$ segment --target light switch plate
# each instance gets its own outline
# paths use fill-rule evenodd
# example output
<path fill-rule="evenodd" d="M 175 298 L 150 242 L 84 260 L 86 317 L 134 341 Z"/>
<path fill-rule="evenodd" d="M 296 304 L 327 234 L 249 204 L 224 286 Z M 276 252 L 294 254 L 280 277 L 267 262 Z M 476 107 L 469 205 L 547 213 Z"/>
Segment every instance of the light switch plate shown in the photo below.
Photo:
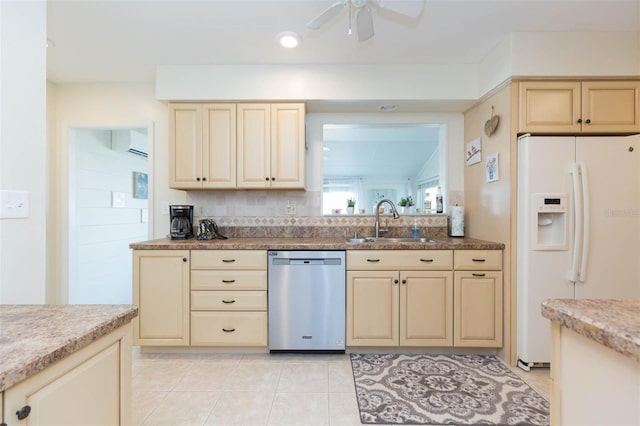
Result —
<path fill-rule="evenodd" d="M 22 191 L 2 190 L 0 193 L 0 219 L 17 218 L 28 218 L 29 214 L 29 208 L 28 191 Z"/>
<path fill-rule="evenodd" d="M 112 195 L 112 203 L 111 207 L 114 208 L 124 208 L 125 206 L 125 202 L 126 194 L 122 192 L 115 192 L 115 191 L 111 193 Z"/>

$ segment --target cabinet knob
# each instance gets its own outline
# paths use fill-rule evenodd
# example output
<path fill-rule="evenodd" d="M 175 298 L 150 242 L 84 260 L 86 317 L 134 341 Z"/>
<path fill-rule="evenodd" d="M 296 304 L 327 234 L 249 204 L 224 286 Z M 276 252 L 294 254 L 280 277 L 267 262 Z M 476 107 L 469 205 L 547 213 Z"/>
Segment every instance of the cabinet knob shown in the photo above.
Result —
<path fill-rule="evenodd" d="M 277 179 L 275 177 L 271 177 L 271 180 L 274 181 Z"/>
<path fill-rule="evenodd" d="M 397 280 L 398 279 L 394 280 L 394 284 L 398 284 L 400 282 Z"/>
<path fill-rule="evenodd" d="M 266 177 L 265 180 L 268 181 L 270 180 L 269 177 Z"/>
<path fill-rule="evenodd" d="M 592 123 L 591 122 L 591 120 L 590 119 L 586 119 L 585 123 L 588 124 Z"/>
<path fill-rule="evenodd" d="M 202 180 L 205 181 L 207 180 L 206 177 L 203 177 Z"/>
<path fill-rule="evenodd" d="M 184 261 L 182 262 L 187 262 L 188 260 L 186 257 L 182 259 Z"/>
<path fill-rule="evenodd" d="M 579 124 L 581 124 L 583 120 L 580 118 L 577 120 L 578 125 Z"/>
<path fill-rule="evenodd" d="M 22 420 L 28 417 L 31 411 L 31 407 L 27 405 L 23 407 L 20 410 L 16 411 L 16 415 L 18 419 L 18 420 Z"/>
<path fill-rule="evenodd" d="M 201 180 L 200 177 L 197 177 L 196 180 L 197 181 L 199 182 Z"/>
<path fill-rule="evenodd" d="M 402 282 L 402 284 L 406 284 L 407 283 L 406 279 L 403 279 Z"/>

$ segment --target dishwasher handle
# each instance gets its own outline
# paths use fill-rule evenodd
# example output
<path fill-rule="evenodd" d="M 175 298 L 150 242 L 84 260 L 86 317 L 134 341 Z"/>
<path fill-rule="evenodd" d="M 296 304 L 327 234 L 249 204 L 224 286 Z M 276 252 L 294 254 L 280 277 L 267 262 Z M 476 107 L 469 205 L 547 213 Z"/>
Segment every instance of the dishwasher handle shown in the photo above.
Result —
<path fill-rule="evenodd" d="M 272 258 L 272 265 L 282 266 L 283 265 L 300 265 L 304 266 L 325 265 L 342 265 L 341 259 L 337 258 Z"/>

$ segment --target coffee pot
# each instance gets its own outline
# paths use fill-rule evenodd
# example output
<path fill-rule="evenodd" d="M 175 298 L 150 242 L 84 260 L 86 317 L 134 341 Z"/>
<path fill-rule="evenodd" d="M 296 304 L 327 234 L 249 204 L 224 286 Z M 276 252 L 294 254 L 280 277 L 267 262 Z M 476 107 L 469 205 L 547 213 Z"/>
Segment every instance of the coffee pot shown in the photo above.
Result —
<path fill-rule="evenodd" d="M 170 205 L 170 231 L 169 238 L 174 239 L 187 239 L 193 237 L 193 205 Z"/>

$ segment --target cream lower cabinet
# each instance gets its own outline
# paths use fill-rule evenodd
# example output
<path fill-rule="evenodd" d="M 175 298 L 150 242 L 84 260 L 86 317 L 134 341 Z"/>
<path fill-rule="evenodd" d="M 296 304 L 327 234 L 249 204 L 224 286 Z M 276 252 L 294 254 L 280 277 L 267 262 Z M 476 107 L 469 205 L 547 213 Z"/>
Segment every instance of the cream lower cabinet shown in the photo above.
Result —
<path fill-rule="evenodd" d="M 431 251 L 347 251 L 347 346 L 453 346 L 453 274 L 451 270 L 453 263 L 453 252 L 449 250 L 435 250 Z"/>
<path fill-rule="evenodd" d="M 139 316 L 133 320 L 134 332 L 134 344 L 142 346 L 188 346 L 190 341 L 189 334 L 189 323 L 190 315 L 189 302 L 190 292 L 189 288 L 190 254 L 188 250 L 133 250 L 133 303 L 139 307 Z"/>
<path fill-rule="evenodd" d="M 82 426 L 93 425 L 131 425 L 131 324 L 127 324 L 21 382 L 8 389 L 4 393 L 4 416 L 4 422 L 8 425 L 27 424 L 31 426 L 48 425 Z M 26 406 L 31 410 L 25 420 L 18 420 L 17 412 L 26 412 Z"/>
<path fill-rule="evenodd" d="M 503 302 L 502 252 L 497 250 L 456 250 L 454 257 L 454 346 L 465 347 L 502 347 Z"/>
<path fill-rule="evenodd" d="M 192 250 L 191 255 L 191 346 L 267 347 L 267 259 L 266 252 L 262 250 Z"/>

